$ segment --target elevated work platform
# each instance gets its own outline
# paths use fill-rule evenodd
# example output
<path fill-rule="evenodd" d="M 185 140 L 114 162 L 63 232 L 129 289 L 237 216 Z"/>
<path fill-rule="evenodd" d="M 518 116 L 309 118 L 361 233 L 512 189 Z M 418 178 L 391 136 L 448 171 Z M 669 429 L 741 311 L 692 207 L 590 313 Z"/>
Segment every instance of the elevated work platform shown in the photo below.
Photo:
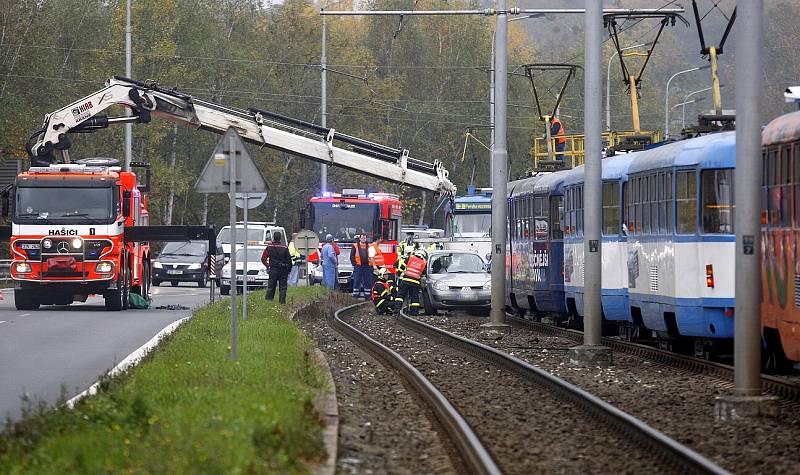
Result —
<path fill-rule="evenodd" d="M 532 172 L 554 171 L 573 168 L 584 164 L 585 148 L 585 134 L 572 134 L 563 136 L 566 140 L 563 153 L 556 152 L 551 157 L 547 149 L 556 150 L 556 138 L 551 138 L 550 148 L 545 137 L 535 137 L 531 153 L 533 160 Z M 661 133 L 657 131 L 643 131 L 639 133 L 632 131 L 610 131 L 602 134 L 603 148 L 610 152 L 625 152 L 644 149 L 648 144 L 655 143 L 661 140 Z M 559 160 L 560 154 L 563 158 Z"/>

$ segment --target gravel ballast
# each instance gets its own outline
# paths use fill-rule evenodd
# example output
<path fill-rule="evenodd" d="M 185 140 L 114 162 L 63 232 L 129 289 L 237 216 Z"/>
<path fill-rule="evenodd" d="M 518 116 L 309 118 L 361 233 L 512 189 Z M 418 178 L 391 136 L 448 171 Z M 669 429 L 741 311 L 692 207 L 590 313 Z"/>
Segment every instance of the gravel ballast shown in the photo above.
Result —
<path fill-rule="evenodd" d="M 405 386 L 399 376 L 332 329 L 326 322 L 325 315 L 344 305 L 328 303 L 297 316 L 296 322 L 312 338 L 327 358 L 336 387 L 339 410 L 339 442 L 336 474 L 441 474 L 464 473 L 461 462 L 450 455 L 454 452 L 447 439 L 441 440 L 438 427 L 423 402 L 417 400 Z"/>
<path fill-rule="evenodd" d="M 559 399 L 547 391 L 513 374 L 431 340 L 401 326 L 394 318 L 377 316 L 369 311 L 363 311 L 346 318 L 356 327 L 398 352 L 419 369 L 456 406 L 491 453 L 505 474 L 558 473 L 668 473 L 669 468 L 658 464 L 649 452 L 587 417 L 586 413 Z"/>
<path fill-rule="evenodd" d="M 617 353 L 613 355 L 613 365 L 607 368 L 578 366 L 570 364 L 566 356 L 566 350 L 575 343 L 567 339 L 542 335 L 531 329 L 511 326 L 502 333 L 487 332 L 479 326 L 487 320 L 452 313 L 447 316 L 423 316 L 420 320 L 461 336 L 495 347 L 541 368 L 590 392 L 699 452 L 725 468 L 735 473 L 800 474 L 800 413 L 796 405 L 785 404 L 779 420 L 766 419 L 732 422 L 716 422 L 713 416 L 714 397 L 731 393 L 731 383 L 712 376 L 694 374 L 688 371 L 649 362 L 638 357 Z"/>

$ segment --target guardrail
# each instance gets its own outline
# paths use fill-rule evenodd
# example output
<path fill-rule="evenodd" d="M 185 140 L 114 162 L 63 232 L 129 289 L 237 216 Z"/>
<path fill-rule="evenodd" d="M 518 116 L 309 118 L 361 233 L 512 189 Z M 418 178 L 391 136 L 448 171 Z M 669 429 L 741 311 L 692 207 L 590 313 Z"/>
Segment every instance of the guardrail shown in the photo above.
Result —
<path fill-rule="evenodd" d="M 8 259 L 3 259 L 5 260 L 0 260 L 0 281 L 6 282 L 11 280 L 11 274 L 10 269 L 12 260 Z"/>

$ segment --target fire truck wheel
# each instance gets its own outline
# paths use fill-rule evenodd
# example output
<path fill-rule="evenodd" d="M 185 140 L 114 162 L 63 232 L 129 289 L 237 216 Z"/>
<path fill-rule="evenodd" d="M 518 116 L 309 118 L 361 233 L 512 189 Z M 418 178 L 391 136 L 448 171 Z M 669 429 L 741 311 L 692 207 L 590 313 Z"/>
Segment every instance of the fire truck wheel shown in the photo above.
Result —
<path fill-rule="evenodd" d="M 127 308 L 129 287 L 127 277 L 127 266 L 123 266 L 118 276 L 117 284 L 117 288 L 108 290 L 104 293 L 105 303 L 106 310 L 119 311 Z"/>
<path fill-rule="evenodd" d="M 145 298 L 149 300 L 150 296 L 150 292 L 151 278 L 149 261 L 144 261 L 141 280 L 141 284 L 132 288 L 130 292 L 140 295 Z"/>
<path fill-rule="evenodd" d="M 39 308 L 40 304 L 37 300 L 35 296 L 34 292 L 28 289 L 15 289 L 14 292 L 15 305 L 17 310 L 35 310 Z"/>

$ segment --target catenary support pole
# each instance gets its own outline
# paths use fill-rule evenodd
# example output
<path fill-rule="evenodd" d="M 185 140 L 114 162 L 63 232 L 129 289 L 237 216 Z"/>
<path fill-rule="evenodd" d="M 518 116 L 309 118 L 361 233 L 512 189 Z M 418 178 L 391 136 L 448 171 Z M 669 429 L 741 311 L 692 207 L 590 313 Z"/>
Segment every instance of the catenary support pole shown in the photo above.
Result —
<path fill-rule="evenodd" d="M 131 4 L 132 0 L 127 0 L 126 11 L 125 43 L 126 45 L 126 77 L 131 78 L 132 76 L 132 49 L 131 44 L 132 40 L 131 17 Z M 124 171 L 130 171 L 130 166 L 132 159 L 132 123 L 125 123 L 125 146 Z M 125 116 L 131 116 L 132 112 L 129 108 L 125 108 Z"/>
<path fill-rule="evenodd" d="M 602 119 L 601 110 L 602 91 L 601 87 L 602 29 L 603 22 L 601 2 L 594 0 L 587 0 L 585 22 L 585 123 L 584 127 L 585 143 L 584 219 L 585 225 L 584 256 L 585 254 L 584 345 L 600 345 L 601 313 L 601 243 L 600 239 L 602 203 L 601 184 L 601 161 L 602 157 L 601 130 Z M 631 94 L 636 95 L 636 87 L 631 86 Z"/>
<path fill-rule="evenodd" d="M 491 134 L 489 155 L 490 161 L 490 184 L 494 186 L 494 168 L 492 165 L 492 159 L 495 140 L 495 77 L 494 73 L 495 59 L 495 39 L 493 36 L 491 46 L 491 60 L 490 83 L 490 127 L 491 125 L 490 134 Z"/>
<path fill-rule="evenodd" d="M 736 145 L 737 167 L 735 175 L 736 204 L 735 213 L 736 239 L 736 263 L 735 286 L 736 303 L 735 316 L 735 389 L 737 396 L 761 395 L 760 362 L 760 289 L 759 280 L 753 277 L 760 275 L 760 261 L 761 195 L 760 178 L 762 174 L 761 147 L 761 111 L 760 102 L 763 84 L 762 38 L 762 0 L 751 0 L 739 3 L 738 8 L 741 20 L 737 27 L 735 72 L 736 76 Z"/>
<path fill-rule="evenodd" d="M 492 155 L 493 180 L 491 234 L 492 239 L 491 264 L 491 300 L 490 323 L 496 325 L 503 325 L 505 321 L 505 292 L 506 250 L 505 246 L 507 225 L 507 130 L 507 23 L 508 17 L 504 12 L 496 16 L 494 81 L 495 89 L 495 139 Z M 505 0 L 498 0 L 497 9 L 502 12 L 506 9 Z"/>
<path fill-rule="evenodd" d="M 584 340 L 582 345 L 570 348 L 568 358 L 573 364 L 592 365 L 605 365 L 610 363 L 610 349 L 601 345 L 601 325 L 602 313 L 601 300 L 602 276 L 601 259 L 602 243 L 601 238 L 602 186 L 602 90 L 602 33 L 603 19 L 602 2 L 595 0 L 586 0 L 585 29 L 585 74 L 584 95 L 585 173 L 583 196 L 584 222 L 584 329 Z M 631 94 L 636 94 L 635 86 L 631 86 Z"/>
<path fill-rule="evenodd" d="M 749 0 L 738 4 L 737 10 L 740 20 L 737 25 L 735 79 L 736 129 L 735 214 L 734 218 L 736 239 L 735 262 L 735 290 L 736 300 L 734 318 L 734 394 L 716 398 L 714 409 L 716 419 L 724 421 L 760 417 L 778 417 L 780 410 L 778 397 L 763 395 L 760 373 L 761 348 L 760 311 L 761 289 L 759 282 L 761 259 L 760 235 L 761 221 L 761 184 L 762 170 L 761 145 L 761 109 L 760 105 L 763 83 L 762 55 L 763 51 L 763 0 Z"/>
<path fill-rule="evenodd" d="M 321 61 L 321 127 L 327 127 L 327 45 L 327 20 L 324 15 L 322 18 L 322 38 Z M 327 175 L 328 169 L 326 164 L 320 164 L 320 193 L 327 191 Z"/>
<path fill-rule="evenodd" d="M 231 290 L 230 294 L 231 314 L 231 360 L 237 360 L 237 322 L 238 314 L 236 292 L 236 219 L 237 215 L 235 198 L 236 194 L 236 142 L 235 137 L 231 137 L 229 141 L 229 167 L 230 225 L 230 241 L 231 245 L 230 260 L 230 266 Z"/>

